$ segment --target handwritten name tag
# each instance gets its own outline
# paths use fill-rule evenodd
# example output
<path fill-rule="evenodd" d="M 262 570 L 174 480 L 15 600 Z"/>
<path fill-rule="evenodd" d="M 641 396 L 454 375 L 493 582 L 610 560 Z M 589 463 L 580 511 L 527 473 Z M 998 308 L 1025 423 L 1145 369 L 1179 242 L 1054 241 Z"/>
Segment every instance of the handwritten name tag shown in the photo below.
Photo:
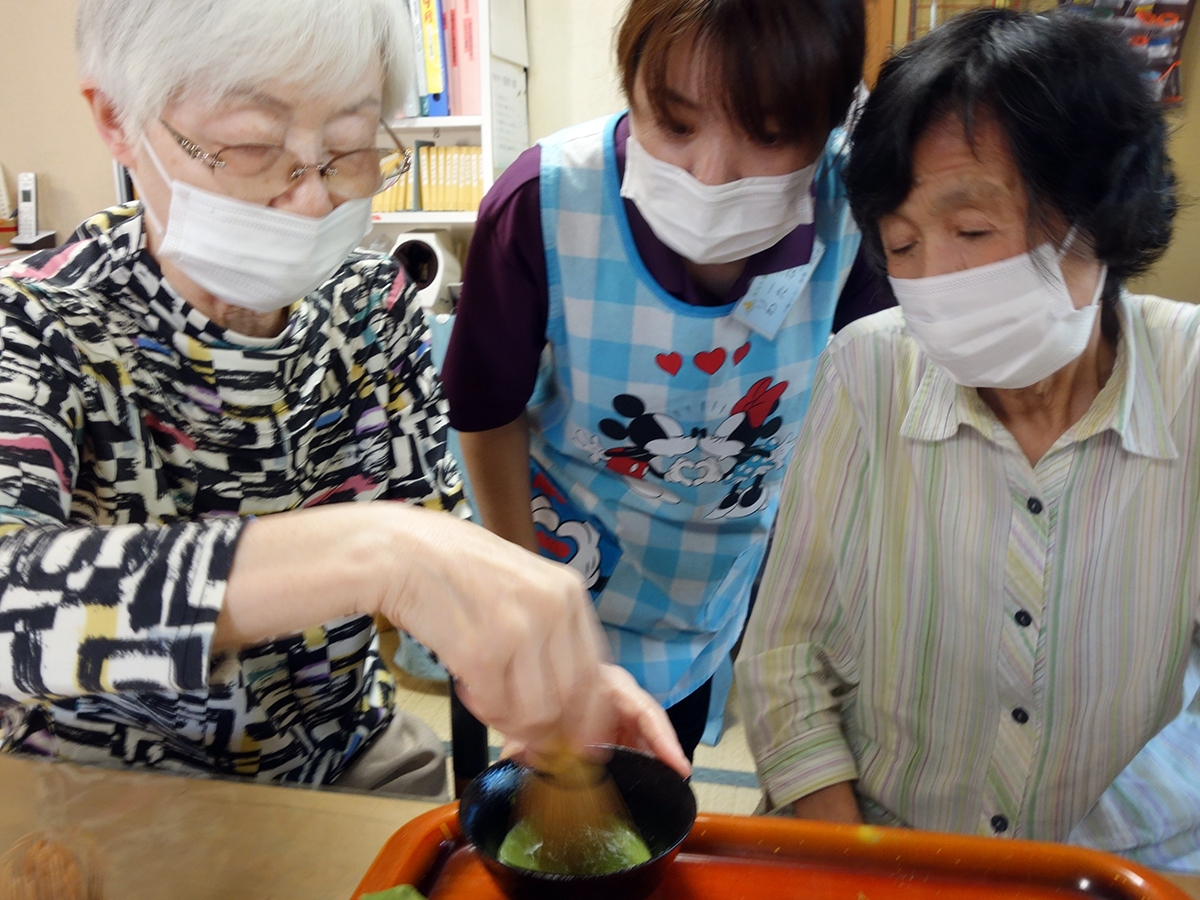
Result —
<path fill-rule="evenodd" d="M 772 342 L 777 335 L 783 323 L 808 284 L 824 252 L 824 245 L 819 239 L 815 239 L 810 260 L 807 264 L 778 272 L 755 277 L 751 282 L 746 294 L 738 303 L 732 317 Z"/>

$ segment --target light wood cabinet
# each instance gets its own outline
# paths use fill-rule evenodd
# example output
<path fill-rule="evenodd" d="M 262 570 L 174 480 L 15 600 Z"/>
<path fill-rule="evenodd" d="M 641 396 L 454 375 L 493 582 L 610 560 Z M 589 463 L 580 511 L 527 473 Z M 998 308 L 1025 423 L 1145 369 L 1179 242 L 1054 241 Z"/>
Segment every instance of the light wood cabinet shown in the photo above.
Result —
<path fill-rule="evenodd" d="M 873 86 L 880 67 L 895 49 L 927 33 L 934 26 L 968 10 L 985 7 L 992 8 L 1010 8 L 1040 12 L 1047 11 L 1056 5 L 1055 0 L 865 0 L 867 24 L 867 44 L 864 76 L 869 86 Z"/>

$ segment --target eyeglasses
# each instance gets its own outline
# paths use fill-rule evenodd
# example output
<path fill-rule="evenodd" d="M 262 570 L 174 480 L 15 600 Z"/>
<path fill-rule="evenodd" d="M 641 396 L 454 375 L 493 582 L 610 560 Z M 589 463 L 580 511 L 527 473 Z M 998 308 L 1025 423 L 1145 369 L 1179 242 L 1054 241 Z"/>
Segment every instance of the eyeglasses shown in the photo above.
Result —
<path fill-rule="evenodd" d="M 412 154 L 385 123 L 380 123 L 395 146 L 364 148 L 341 153 L 322 163 L 305 163 L 282 145 L 244 144 L 225 147 L 215 152 L 207 152 L 196 143 L 178 132 L 161 118 L 160 123 L 190 157 L 208 166 L 225 191 L 236 198 L 253 202 L 266 202 L 285 193 L 310 170 L 317 172 L 331 194 L 344 199 L 366 198 L 391 187 L 411 166 Z"/>

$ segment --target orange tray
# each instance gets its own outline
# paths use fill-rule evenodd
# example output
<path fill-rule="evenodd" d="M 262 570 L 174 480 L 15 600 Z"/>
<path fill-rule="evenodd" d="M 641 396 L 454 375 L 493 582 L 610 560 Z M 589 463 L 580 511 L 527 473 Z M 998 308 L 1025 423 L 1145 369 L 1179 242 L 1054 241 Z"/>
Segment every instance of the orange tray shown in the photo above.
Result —
<path fill-rule="evenodd" d="M 942 900 L 973 900 L 996 897 L 1042 900 L 1087 897 L 1109 900 L 1186 900 L 1188 896 L 1162 877 L 1115 856 L 1070 846 L 865 826 L 838 825 L 772 817 L 739 817 L 701 814 L 652 900 L 911 900 L 926 897 Z M 357 888 L 354 897 L 406 883 L 414 885 L 432 900 L 505 900 L 473 849 L 464 842 L 457 820 L 457 803 L 422 814 L 392 835 Z"/>

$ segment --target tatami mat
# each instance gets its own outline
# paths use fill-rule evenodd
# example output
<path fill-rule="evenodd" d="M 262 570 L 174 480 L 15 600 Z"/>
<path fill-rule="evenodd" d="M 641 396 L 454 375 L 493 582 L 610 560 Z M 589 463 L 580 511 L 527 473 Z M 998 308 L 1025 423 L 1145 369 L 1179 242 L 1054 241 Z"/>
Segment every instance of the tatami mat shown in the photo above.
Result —
<path fill-rule="evenodd" d="M 736 719 L 732 705 L 726 716 L 726 730 L 717 746 L 712 747 L 702 744 L 697 748 L 692 784 L 700 810 L 705 812 L 750 815 L 759 802 L 760 793 L 755 779 L 752 758 L 746 743 L 742 723 Z M 397 706 L 422 718 L 449 747 L 450 735 L 450 708 L 447 684 L 414 679 L 403 672 L 397 672 Z M 497 732 L 489 731 L 489 743 L 494 758 L 498 753 L 501 739 Z"/>

